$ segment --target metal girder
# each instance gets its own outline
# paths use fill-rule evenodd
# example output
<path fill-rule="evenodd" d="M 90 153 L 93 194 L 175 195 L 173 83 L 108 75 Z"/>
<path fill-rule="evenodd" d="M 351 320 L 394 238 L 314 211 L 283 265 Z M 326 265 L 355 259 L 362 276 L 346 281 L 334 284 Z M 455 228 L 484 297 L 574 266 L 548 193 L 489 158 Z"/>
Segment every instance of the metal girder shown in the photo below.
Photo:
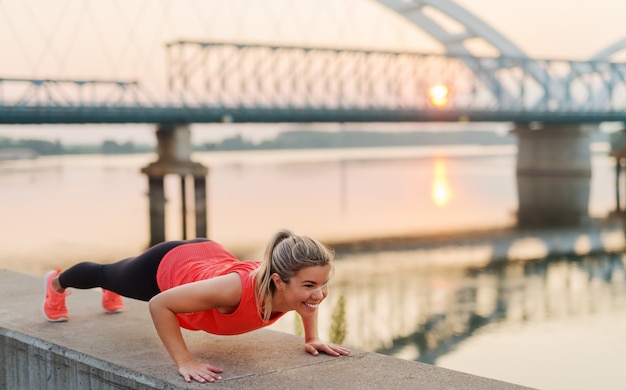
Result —
<path fill-rule="evenodd" d="M 608 60 L 614 54 L 622 50 L 626 49 L 626 37 L 617 41 L 605 48 L 597 52 L 597 53 L 590 57 L 589 61 L 599 61 Z"/>
<path fill-rule="evenodd" d="M 314 123 L 431 122 L 451 122 L 466 121 L 489 122 L 517 122 L 526 123 L 531 122 L 554 123 L 596 123 L 608 121 L 626 121 L 626 113 L 622 111 L 593 111 L 568 113 L 478 110 L 470 112 L 455 110 L 440 111 L 436 110 L 423 111 L 406 109 L 388 110 L 359 110 L 305 109 L 296 111 L 291 109 L 272 109 L 264 108 L 254 109 L 232 108 L 200 108 L 163 106 L 116 108 L 88 107 L 68 109 L 60 107 L 52 108 L 37 108 L 27 107 L 19 109 L 0 107 L 0 124 L 70 124 L 103 123 L 115 124 L 126 123 L 157 123 L 170 124 L 193 123 Z"/>
<path fill-rule="evenodd" d="M 445 47 L 448 54 L 463 55 L 472 54 L 463 43 L 473 38 L 481 38 L 495 48 L 502 56 L 520 58 L 528 57 L 521 49 L 487 24 L 471 13 L 450 0 L 377 0 L 378 2 L 403 16 L 439 42 Z M 423 12 L 424 5 L 437 9 L 461 24 L 466 30 L 461 34 L 448 32 L 445 28 Z"/>

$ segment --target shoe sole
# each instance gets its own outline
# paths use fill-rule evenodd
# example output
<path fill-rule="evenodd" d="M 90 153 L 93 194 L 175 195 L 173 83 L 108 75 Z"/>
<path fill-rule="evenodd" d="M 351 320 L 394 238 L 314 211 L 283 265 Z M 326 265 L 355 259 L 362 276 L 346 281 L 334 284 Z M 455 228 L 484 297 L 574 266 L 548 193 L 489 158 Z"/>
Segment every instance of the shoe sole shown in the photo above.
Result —
<path fill-rule="evenodd" d="M 45 275 L 44 280 L 44 303 L 42 306 L 42 311 L 44 318 L 50 322 L 64 322 L 68 321 L 68 317 L 61 317 L 57 319 L 52 319 L 47 316 L 45 312 L 45 303 L 47 291 L 47 281 L 50 275 L 51 274 L 56 272 L 54 271 L 50 271 Z"/>

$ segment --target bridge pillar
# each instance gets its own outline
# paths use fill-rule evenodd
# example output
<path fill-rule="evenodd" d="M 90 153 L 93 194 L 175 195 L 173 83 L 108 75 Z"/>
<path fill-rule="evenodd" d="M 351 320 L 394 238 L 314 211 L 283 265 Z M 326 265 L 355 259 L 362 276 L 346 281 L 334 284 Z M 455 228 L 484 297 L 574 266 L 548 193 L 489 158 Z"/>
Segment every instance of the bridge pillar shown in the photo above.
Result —
<path fill-rule="evenodd" d="M 539 126 L 531 126 L 527 124 L 516 124 L 515 131 L 518 141 L 517 163 L 518 207 L 518 227 L 526 228 L 580 226 L 589 220 L 588 210 L 590 191 L 591 165 L 590 136 L 593 126 L 577 124 L 546 124 Z"/>
<path fill-rule="evenodd" d="M 142 168 L 141 172 L 148 176 L 149 184 L 150 234 L 150 246 L 165 241 L 165 202 L 164 179 L 166 175 L 171 174 L 179 175 L 181 179 L 182 229 L 183 239 L 187 239 L 187 210 L 186 185 L 188 177 L 193 177 L 195 206 L 196 237 L 207 237 L 206 179 L 208 168 L 199 163 L 191 161 L 191 133 L 188 125 L 159 124 L 156 132 L 158 144 L 157 149 L 158 157 L 156 161 Z"/>
<path fill-rule="evenodd" d="M 622 128 L 611 133 L 610 138 L 610 147 L 611 147 L 609 155 L 615 159 L 615 213 L 619 214 L 623 212 L 621 201 L 620 180 L 620 175 L 622 170 L 622 166 L 626 160 L 626 130 L 624 127 L 626 123 L 622 123 Z"/>

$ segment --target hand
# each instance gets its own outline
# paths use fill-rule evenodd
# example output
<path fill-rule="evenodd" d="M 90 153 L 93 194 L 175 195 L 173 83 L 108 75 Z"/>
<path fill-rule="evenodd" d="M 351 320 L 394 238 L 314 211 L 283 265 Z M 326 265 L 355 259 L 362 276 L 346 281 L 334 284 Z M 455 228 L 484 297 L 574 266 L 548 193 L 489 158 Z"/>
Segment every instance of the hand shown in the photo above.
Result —
<path fill-rule="evenodd" d="M 223 370 L 219 368 L 192 360 L 183 363 L 178 367 L 179 373 L 184 379 L 188 383 L 194 380 L 201 383 L 210 382 L 212 383 L 218 380 L 223 378 L 218 374 L 223 372 Z"/>
<path fill-rule="evenodd" d="M 349 349 L 344 347 L 324 342 L 318 339 L 310 339 L 305 342 L 305 350 L 316 357 L 320 351 L 332 356 L 349 355 L 350 351 Z"/>

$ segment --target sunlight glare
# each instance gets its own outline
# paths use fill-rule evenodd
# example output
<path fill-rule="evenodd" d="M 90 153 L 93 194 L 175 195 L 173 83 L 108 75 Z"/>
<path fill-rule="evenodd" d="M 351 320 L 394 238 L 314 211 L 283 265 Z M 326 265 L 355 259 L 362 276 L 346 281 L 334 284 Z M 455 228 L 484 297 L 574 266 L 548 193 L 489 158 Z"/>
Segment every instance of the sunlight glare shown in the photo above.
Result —
<path fill-rule="evenodd" d="M 449 185 L 447 178 L 446 165 L 446 160 L 443 158 L 437 158 L 435 161 L 435 169 L 433 182 L 432 189 L 432 198 L 435 204 L 440 207 L 444 206 L 450 202 L 451 198 L 451 193 Z"/>
<path fill-rule="evenodd" d="M 429 90 L 429 95 L 432 103 L 437 107 L 441 107 L 447 104 L 447 99 L 449 91 L 447 86 L 441 84 L 432 86 Z"/>

